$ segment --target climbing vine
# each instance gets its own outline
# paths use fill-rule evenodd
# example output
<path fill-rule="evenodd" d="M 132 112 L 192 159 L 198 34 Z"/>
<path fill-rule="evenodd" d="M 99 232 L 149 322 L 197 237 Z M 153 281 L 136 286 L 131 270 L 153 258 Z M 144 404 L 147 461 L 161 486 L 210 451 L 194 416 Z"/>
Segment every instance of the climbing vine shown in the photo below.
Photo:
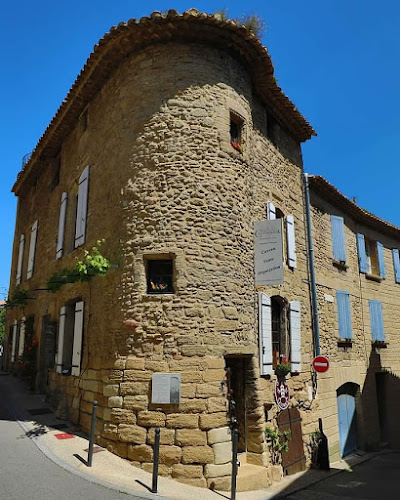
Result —
<path fill-rule="evenodd" d="M 75 267 L 71 269 L 65 268 L 59 273 L 53 273 L 47 283 L 47 289 L 55 294 L 64 284 L 70 283 L 90 281 L 94 276 L 104 276 L 107 272 L 111 265 L 108 259 L 103 256 L 100 251 L 100 247 L 105 240 L 99 240 L 96 246 L 92 247 L 91 251 L 84 250 L 84 254 L 82 259 L 76 258 Z"/>

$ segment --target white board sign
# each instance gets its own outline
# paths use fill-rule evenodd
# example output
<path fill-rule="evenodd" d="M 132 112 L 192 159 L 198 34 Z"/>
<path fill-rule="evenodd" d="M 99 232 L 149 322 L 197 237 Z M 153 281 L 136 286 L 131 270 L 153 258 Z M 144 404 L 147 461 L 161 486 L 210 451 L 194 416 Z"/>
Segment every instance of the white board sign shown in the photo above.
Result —
<path fill-rule="evenodd" d="M 255 285 L 275 285 L 283 283 L 283 263 L 282 240 L 282 222 L 280 218 L 275 220 L 267 220 L 255 222 L 254 227 L 255 253 Z"/>
<path fill-rule="evenodd" d="M 181 374 L 161 373 L 155 373 L 152 377 L 152 397 L 151 402 L 154 404 L 179 404 L 180 400 Z"/>

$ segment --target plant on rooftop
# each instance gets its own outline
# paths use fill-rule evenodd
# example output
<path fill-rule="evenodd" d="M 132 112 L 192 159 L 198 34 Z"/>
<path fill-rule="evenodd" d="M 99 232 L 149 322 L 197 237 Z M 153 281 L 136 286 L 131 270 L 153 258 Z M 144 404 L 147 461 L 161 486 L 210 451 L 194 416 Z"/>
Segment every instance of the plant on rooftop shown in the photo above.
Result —
<path fill-rule="evenodd" d="M 258 14 L 252 13 L 254 14 L 246 14 L 236 18 L 232 18 L 236 23 L 244 25 L 246 28 L 260 38 L 262 37 L 266 30 L 266 24 L 264 20 Z M 220 16 L 221 20 L 226 21 L 230 19 L 227 8 L 226 7 L 213 13 L 219 16 Z"/>

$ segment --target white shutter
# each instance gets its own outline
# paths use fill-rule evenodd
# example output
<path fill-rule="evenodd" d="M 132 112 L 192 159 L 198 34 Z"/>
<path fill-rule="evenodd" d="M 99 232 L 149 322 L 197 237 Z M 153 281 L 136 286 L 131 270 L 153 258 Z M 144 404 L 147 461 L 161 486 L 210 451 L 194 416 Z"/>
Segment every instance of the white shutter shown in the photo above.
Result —
<path fill-rule="evenodd" d="M 20 237 L 18 258 L 17 267 L 16 284 L 18 285 L 21 283 L 22 273 L 23 258 L 24 250 L 25 238 L 24 234 L 21 234 Z"/>
<path fill-rule="evenodd" d="M 290 344 L 291 348 L 290 350 L 291 371 L 299 373 L 301 372 L 301 336 L 300 301 L 290 301 Z"/>
<path fill-rule="evenodd" d="M 268 201 L 267 204 L 267 219 L 270 220 L 275 220 L 276 218 L 276 209 L 273 203 Z"/>
<path fill-rule="evenodd" d="M 297 264 L 296 253 L 295 237 L 294 222 L 294 218 L 292 215 L 288 215 L 286 218 L 287 241 L 288 263 L 289 267 L 296 268 Z"/>
<path fill-rule="evenodd" d="M 30 243 L 28 260 L 27 279 L 31 278 L 33 274 L 35 256 L 36 246 L 37 236 L 38 220 L 36 220 L 32 226 L 31 232 Z"/>
<path fill-rule="evenodd" d="M 75 248 L 81 245 L 85 242 L 87 209 L 88 197 L 89 173 L 89 166 L 87 166 L 82 173 L 79 180 L 77 207 L 76 223 L 75 230 Z"/>
<path fill-rule="evenodd" d="M 57 349 L 55 362 L 56 366 L 56 371 L 61 374 L 63 367 L 63 362 L 64 340 L 65 329 L 66 317 L 66 308 L 64 305 L 60 310 L 59 328 L 58 333 Z"/>
<path fill-rule="evenodd" d="M 83 332 L 84 308 L 84 302 L 76 302 L 75 309 L 74 336 L 73 341 L 72 364 L 71 374 L 79 377 L 80 371 L 82 346 Z"/>
<path fill-rule="evenodd" d="M 16 319 L 13 324 L 12 331 L 12 342 L 11 357 L 11 361 L 13 364 L 15 360 L 16 346 L 17 337 L 18 323 Z"/>
<path fill-rule="evenodd" d="M 26 319 L 24 316 L 21 320 L 20 330 L 19 335 L 18 353 L 18 357 L 22 357 L 23 356 L 25 340 L 25 323 Z"/>
<path fill-rule="evenodd" d="M 67 200 L 68 196 L 67 192 L 63 192 L 61 196 L 61 201 L 59 217 L 58 231 L 57 235 L 56 252 L 56 259 L 62 258 L 63 253 L 64 244 L 65 224 L 66 220 Z"/>
<path fill-rule="evenodd" d="M 271 298 L 263 293 L 259 293 L 259 340 L 260 362 L 260 376 L 272 374 L 273 368 L 272 343 L 272 332 L 271 309 Z"/>

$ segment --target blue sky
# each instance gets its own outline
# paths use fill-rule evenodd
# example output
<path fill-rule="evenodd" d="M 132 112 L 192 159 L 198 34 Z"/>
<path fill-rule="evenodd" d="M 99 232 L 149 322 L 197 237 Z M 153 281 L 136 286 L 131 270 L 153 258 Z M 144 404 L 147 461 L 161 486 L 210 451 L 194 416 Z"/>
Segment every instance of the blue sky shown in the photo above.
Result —
<path fill-rule="evenodd" d="M 400 64 L 400 37 L 398 33 L 400 18 L 400 3 L 395 0 L 282 0 L 273 2 L 268 0 L 226 1 L 152 1 L 140 2 L 121 0 L 16 1 L 4 0 L 0 7 L 0 16 L 3 21 L 0 36 L 1 65 L 0 94 L 1 123 L 0 154 L 2 165 L 2 180 L 0 184 L 0 206 L 2 217 L 0 247 L 0 299 L 5 295 L 8 285 L 15 216 L 16 198 L 10 191 L 20 169 L 22 156 L 33 149 L 67 93 L 97 41 L 116 23 L 149 14 L 153 11 L 174 8 L 180 12 L 192 7 L 209 13 L 227 7 L 232 17 L 255 12 L 264 18 L 268 28 L 261 41 L 267 46 L 273 60 L 279 85 L 316 129 L 318 135 L 303 146 L 305 170 L 325 177 L 347 196 L 356 198 L 360 206 L 399 226 L 398 191 L 395 172 L 398 168 L 398 149 L 400 142 Z"/>

